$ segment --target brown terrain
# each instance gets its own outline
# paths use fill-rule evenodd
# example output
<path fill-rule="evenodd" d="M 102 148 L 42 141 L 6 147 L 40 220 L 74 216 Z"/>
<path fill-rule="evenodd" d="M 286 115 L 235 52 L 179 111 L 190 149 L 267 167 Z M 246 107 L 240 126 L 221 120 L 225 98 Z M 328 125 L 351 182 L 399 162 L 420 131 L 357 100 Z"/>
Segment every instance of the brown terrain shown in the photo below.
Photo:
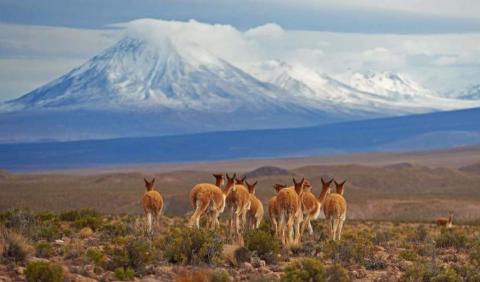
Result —
<path fill-rule="evenodd" d="M 273 183 L 284 183 L 290 185 L 292 176 L 305 177 L 312 183 L 314 193 L 318 195 L 321 187 L 320 177 L 333 178 L 340 181 L 347 180 L 345 196 L 349 204 L 348 217 L 356 219 L 389 220 L 431 220 L 436 217 L 446 215 L 449 209 L 454 211 L 456 221 L 474 221 L 480 219 L 480 146 L 464 148 L 424 152 L 363 154 L 343 156 L 261 160 L 248 160 L 179 164 L 154 164 L 131 167 L 104 168 L 24 173 L 0 172 L 0 210 L 15 208 L 28 208 L 35 211 L 44 210 L 58 211 L 82 208 L 92 208 L 105 213 L 119 213 L 137 214 L 142 212 L 140 201 L 144 190 L 143 177 L 156 177 L 156 187 L 165 197 L 165 213 L 169 215 L 182 216 L 191 211 L 187 195 L 194 184 L 201 182 L 213 182 L 212 173 L 229 171 L 245 175 L 251 180 L 258 180 L 257 195 L 265 205 L 274 192 L 272 187 Z"/>

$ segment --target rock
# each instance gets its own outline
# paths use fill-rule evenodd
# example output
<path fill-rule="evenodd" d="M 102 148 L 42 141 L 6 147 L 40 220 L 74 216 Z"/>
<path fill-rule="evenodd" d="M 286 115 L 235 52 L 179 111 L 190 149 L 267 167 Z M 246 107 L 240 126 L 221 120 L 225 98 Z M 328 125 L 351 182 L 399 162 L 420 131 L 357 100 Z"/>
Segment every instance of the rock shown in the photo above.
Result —
<path fill-rule="evenodd" d="M 77 274 L 73 274 L 71 278 L 71 282 L 93 282 L 97 281 L 97 280 L 87 277 Z"/>
<path fill-rule="evenodd" d="M 236 253 L 241 247 L 240 245 L 232 244 L 225 244 L 222 251 L 222 256 L 230 265 L 234 266 L 238 266 L 239 264 L 238 260 L 237 259 Z"/>
<path fill-rule="evenodd" d="M 19 266 L 15 268 L 15 272 L 20 275 L 23 275 L 25 272 L 25 267 Z"/>
<path fill-rule="evenodd" d="M 245 262 L 243 263 L 242 264 L 242 268 L 251 271 L 249 270 L 253 270 L 254 267 L 253 267 L 251 263 Z"/>
<path fill-rule="evenodd" d="M 140 280 L 142 282 L 162 282 L 162 280 L 158 280 L 158 279 L 152 276 L 147 276 Z"/>
<path fill-rule="evenodd" d="M 57 245 L 64 245 L 65 243 L 65 241 L 61 239 L 57 239 L 53 242 Z"/>

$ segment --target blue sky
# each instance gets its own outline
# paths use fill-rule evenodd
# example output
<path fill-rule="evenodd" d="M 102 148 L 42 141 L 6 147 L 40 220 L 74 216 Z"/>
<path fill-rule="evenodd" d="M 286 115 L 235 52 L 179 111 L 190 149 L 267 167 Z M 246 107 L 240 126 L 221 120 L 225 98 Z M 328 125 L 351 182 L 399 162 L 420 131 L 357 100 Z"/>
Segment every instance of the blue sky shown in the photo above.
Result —
<path fill-rule="evenodd" d="M 347 69 L 361 70 L 368 69 L 406 72 L 429 87 L 444 91 L 477 82 L 480 71 L 480 37 L 480 1 L 468 0 L 453 1 L 447 0 L 406 0 L 400 1 L 348 0 L 309 1 L 305 0 L 247 1 L 213 0 L 202 1 L 180 0 L 173 1 L 107 0 L 48 0 L 44 1 L 28 0 L 0 0 L 0 101 L 17 97 L 48 82 L 80 64 L 112 44 L 121 36 L 123 25 L 112 28 L 111 24 L 124 23 L 140 18 L 186 21 L 191 19 L 204 23 L 230 25 L 240 33 L 271 23 L 288 35 L 281 39 L 272 40 L 265 32 L 266 39 L 257 35 L 256 42 L 279 56 L 265 59 L 284 59 L 285 55 L 295 53 L 299 61 L 303 55 L 305 61 L 317 63 L 319 68 L 329 73 L 343 72 Z M 341 69 L 338 65 L 347 67 Z"/>

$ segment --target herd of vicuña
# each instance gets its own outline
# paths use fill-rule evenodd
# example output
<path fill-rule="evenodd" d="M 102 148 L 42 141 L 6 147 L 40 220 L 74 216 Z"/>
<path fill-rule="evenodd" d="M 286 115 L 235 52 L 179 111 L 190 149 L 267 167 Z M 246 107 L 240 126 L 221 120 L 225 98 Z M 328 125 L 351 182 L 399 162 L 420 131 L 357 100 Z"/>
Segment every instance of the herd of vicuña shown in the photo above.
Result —
<path fill-rule="evenodd" d="M 347 215 L 347 202 L 344 196 L 345 181 L 339 183 L 333 179 L 327 181 L 321 178 L 322 187 L 318 198 L 312 191 L 312 184 L 304 178 L 300 180 L 293 178 L 293 185 L 277 184 L 272 185 L 276 193 L 268 202 L 268 216 L 273 230 L 275 234 L 285 247 L 290 248 L 298 245 L 307 229 L 310 235 L 314 232 L 310 221 L 318 219 L 323 211 L 332 240 L 340 240 L 344 223 Z M 228 234 L 233 240 L 240 239 L 243 231 L 257 229 L 260 225 L 264 216 L 264 208 L 262 203 L 255 193 L 258 181 L 252 182 L 247 181 L 246 177 L 240 178 L 235 173 L 231 176 L 227 174 L 213 174 L 216 183 L 201 183 L 194 186 L 190 193 L 190 200 L 193 210 L 188 225 L 193 228 L 201 228 L 200 223 L 201 218 L 205 218 L 205 229 L 215 229 L 220 227 L 219 217 L 226 209 L 228 213 Z M 152 233 L 153 222 L 158 220 L 163 208 L 163 199 L 159 192 L 154 190 L 155 177 L 150 181 L 144 179 L 147 191 L 143 198 L 143 205 L 147 221 L 147 232 Z M 437 218 L 437 225 L 452 228 L 453 213 L 451 211 L 448 218 Z M 335 183 L 335 191 L 331 191 L 331 184 Z"/>

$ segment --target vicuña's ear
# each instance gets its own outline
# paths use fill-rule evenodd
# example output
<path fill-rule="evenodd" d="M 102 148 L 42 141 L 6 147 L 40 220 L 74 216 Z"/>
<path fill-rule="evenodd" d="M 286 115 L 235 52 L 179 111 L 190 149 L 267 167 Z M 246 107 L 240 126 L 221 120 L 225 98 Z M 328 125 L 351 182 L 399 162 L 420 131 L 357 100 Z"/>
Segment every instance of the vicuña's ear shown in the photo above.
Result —
<path fill-rule="evenodd" d="M 241 180 L 242 182 L 245 181 L 246 177 L 245 175 Z"/>
<path fill-rule="evenodd" d="M 322 178 L 324 177 L 321 177 L 321 181 L 324 186 L 326 183 L 324 179 Z"/>
<path fill-rule="evenodd" d="M 334 180 L 333 177 L 331 180 L 327 182 L 327 183 L 329 187 Z"/>
<path fill-rule="evenodd" d="M 255 186 L 259 183 L 258 182 L 257 180 L 254 184 L 253 182 L 253 186 Z"/>
<path fill-rule="evenodd" d="M 155 180 L 155 177 L 154 177 L 151 182 L 151 184 L 154 184 Z"/>
<path fill-rule="evenodd" d="M 340 184 L 342 187 L 346 182 L 346 180 L 345 180 L 341 183 Z"/>
<path fill-rule="evenodd" d="M 144 181 L 147 186 L 149 183 L 147 179 L 145 178 L 144 177 Z"/>
<path fill-rule="evenodd" d="M 236 178 L 236 173 L 234 173 L 232 177 L 232 179 Z"/>
<path fill-rule="evenodd" d="M 292 177 L 292 179 L 295 186 L 297 183 L 295 177 Z"/>
<path fill-rule="evenodd" d="M 339 182 L 338 184 L 335 180 L 334 182 L 336 186 L 339 186 Z"/>
<path fill-rule="evenodd" d="M 304 179 L 303 177 L 299 184 L 302 185 L 303 185 L 305 181 L 305 177 Z"/>
<path fill-rule="evenodd" d="M 245 181 L 245 182 L 247 186 L 251 186 L 251 184 L 247 181 Z"/>

